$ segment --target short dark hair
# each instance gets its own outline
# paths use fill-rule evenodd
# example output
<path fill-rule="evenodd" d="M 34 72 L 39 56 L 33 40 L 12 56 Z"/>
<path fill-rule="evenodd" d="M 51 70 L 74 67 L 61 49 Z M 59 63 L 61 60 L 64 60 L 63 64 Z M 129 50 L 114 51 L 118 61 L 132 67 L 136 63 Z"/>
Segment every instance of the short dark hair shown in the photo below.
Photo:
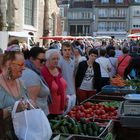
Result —
<path fill-rule="evenodd" d="M 65 45 L 67 47 L 71 47 L 71 43 L 68 41 L 66 41 L 62 43 L 62 49 Z"/>
<path fill-rule="evenodd" d="M 36 58 L 37 58 L 40 53 L 45 53 L 45 50 L 43 48 L 39 47 L 34 47 L 30 49 L 29 54 L 29 59 L 31 57 L 35 59 Z"/>
<path fill-rule="evenodd" d="M 106 49 L 100 49 L 100 56 L 105 56 L 107 52 Z"/>
<path fill-rule="evenodd" d="M 88 54 L 90 54 L 88 55 L 94 54 L 98 55 L 98 50 L 94 48 L 92 48 L 93 49 L 90 49 Z"/>
<path fill-rule="evenodd" d="M 124 47 L 122 50 L 123 53 L 126 54 L 129 52 L 129 48 L 128 47 Z"/>
<path fill-rule="evenodd" d="M 114 57 L 116 53 L 115 50 L 111 49 L 109 52 L 109 57 Z"/>

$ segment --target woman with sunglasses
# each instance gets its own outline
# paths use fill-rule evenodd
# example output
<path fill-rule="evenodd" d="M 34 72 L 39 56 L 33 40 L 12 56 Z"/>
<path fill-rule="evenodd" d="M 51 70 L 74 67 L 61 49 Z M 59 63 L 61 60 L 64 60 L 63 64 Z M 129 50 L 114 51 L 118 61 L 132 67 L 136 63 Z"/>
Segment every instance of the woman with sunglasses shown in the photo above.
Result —
<path fill-rule="evenodd" d="M 0 75 L 0 140 L 16 140 L 16 136 L 14 134 L 11 117 L 11 112 L 15 102 L 18 100 L 20 100 L 22 98 L 27 98 L 27 92 L 19 78 L 22 74 L 22 72 L 24 69 L 24 57 L 22 53 L 18 51 L 12 51 L 12 50 L 4 53 L 2 57 L 0 62 L 1 62 L 0 66 L 2 70 L 1 74 Z M 22 109 L 20 105 L 20 109 Z"/>
<path fill-rule="evenodd" d="M 27 89 L 29 96 L 35 104 L 43 110 L 47 117 L 48 113 L 49 115 L 48 106 L 48 102 L 51 102 L 50 95 L 50 91 L 47 85 L 40 72 L 42 68 L 45 63 L 45 52 L 43 48 L 37 47 L 33 47 L 29 52 L 29 58 L 25 61 L 26 65 L 26 69 L 24 70 L 21 78 L 23 81 Z"/>

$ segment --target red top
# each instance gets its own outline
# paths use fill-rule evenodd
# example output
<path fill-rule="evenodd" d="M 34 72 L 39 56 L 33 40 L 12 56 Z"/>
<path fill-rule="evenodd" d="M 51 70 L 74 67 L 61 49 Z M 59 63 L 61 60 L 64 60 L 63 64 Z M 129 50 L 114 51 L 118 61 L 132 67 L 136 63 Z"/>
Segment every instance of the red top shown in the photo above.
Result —
<path fill-rule="evenodd" d="M 62 76 L 61 71 L 60 67 L 59 69 L 58 67 L 59 74 L 56 76 L 54 76 L 51 74 L 46 66 L 45 65 L 42 69 L 41 73 L 48 85 L 51 93 L 52 100 L 52 104 L 49 104 L 49 108 L 50 114 L 62 114 L 64 111 L 65 106 L 66 102 L 66 82 Z"/>
<path fill-rule="evenodd" d="M 124 75 L 125 70 L 129 64 L 131 59 L 131 56 L 127 55 L 126 57 L 125 56 L 120 56 L 118 57 L 118 65 L 120 63 L 120 65 L 118 66 L 118 74 L 123 77 Z M 125 58 L 124 58 L 125 57 Z M 124 59 L 123 58 L 124 58 Z M 121 61 L 122 61 L 122 62 Z M 121 62 L 121 63 L 120 62 Z"/>

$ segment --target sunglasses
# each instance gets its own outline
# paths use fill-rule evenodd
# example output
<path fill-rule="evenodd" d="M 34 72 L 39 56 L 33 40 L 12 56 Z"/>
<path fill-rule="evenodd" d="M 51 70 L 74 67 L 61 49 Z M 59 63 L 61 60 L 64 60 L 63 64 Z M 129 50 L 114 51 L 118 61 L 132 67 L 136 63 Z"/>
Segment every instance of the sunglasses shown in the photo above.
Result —
<path fill-rule="evenodd" d="M 44 64 L 46 61 L 46 59 L 36 58 L 41 62 L 39 63 Z"/>

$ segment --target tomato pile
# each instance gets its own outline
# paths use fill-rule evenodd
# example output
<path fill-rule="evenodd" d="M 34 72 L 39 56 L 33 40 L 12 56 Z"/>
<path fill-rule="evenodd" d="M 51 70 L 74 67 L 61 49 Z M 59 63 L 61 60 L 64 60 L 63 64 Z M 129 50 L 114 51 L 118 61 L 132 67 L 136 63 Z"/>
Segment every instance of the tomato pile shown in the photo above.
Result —
<path fill-rule="evenodd" d="M 79 121 L 81 119 L 79 118 L 84 118 L 88 119 L 93 117 L 97 119 L 106 119 L 108 120 L 113 119 L 117 119 L 117 109 L 115 107 L 111 106 L 106 106 L 103 104 L 102 103 L 94 104 L 90 102 L 86 102 L 85 104 L 73 107 L 73 109 L 67 114 L 71 117 L 74 118 Z"/>

